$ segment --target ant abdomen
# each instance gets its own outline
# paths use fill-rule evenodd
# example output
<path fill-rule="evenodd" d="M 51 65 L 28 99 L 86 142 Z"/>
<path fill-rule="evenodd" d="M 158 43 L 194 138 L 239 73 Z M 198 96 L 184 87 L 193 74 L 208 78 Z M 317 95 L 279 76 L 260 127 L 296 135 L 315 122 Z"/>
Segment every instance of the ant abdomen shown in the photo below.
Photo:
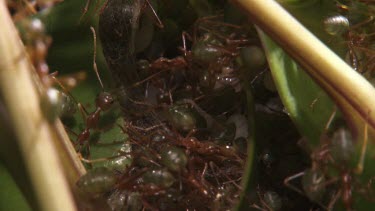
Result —
<path fill-rule="evenodd" d="M 113 211 L 124 211 L 122 210 L 137 211 L 142 210 L 143 207 L 142 200 L 140 193 L 136 192 L 130 192 L 126 190 L 116 190 L 108 197 L 107 202 Z"/>
<path fill-rule="evenodd" d="M 54 88 L 48 88 L 46 92 L 42 97 L 40 102 L 42 110 L 49 122 L 53 122 L 54 121 L 59 117 L 69 117 L 73 115 L 76 111 L 77 108 L 75 103 L 71 98 L 71 97 L 63 92 L 58 90 Z"/>
<path fill-rule="evenodd" d="M 132 160 L 132 156 L 130 155 L 131 151 L 131 146 L 130 144 L 126 142 L 127 143 L 122 144 L 119 150 L 113 154 L 113 158 L 108 160 L 105 165 L 108 169 L 122 171 L 127 168 L 131 164 Z"/>
<path fill-rule="evenodd" d="M 87 194 L 94 196 L 98 194 L 101 194 L 111 190 L 117 182 L 117 178 L 114 172 L 104 167 L 99 167 L 93 169 L 89 171 L 78 180 L 76 184 L 81 191 Z"/>
<path fill-rule="evenodd" d="M 349 162 L 354 154 L 355 150 L 351 133 L 346 129 L 342 128 L 338 128 L 333 134 L 331 140 L 330 148 L 331 150 L 331 156 L 333 157 L 334 161 L 339 163 L 342 162 Z"/>
<path fill-rule="evenodd" d="M 193 58 L 199 61 L 206 63 L 214 62 L 217 59 L 223 54 L 221 49 L 220 49 L 216 46 L 222 46 L 222 43 L 215 39 L 211 34 L 207 33 L 207 34 L 203 35 L 201 40 L 198 40 L 192 47 L 192 54 Z"/>
<path fill-rule="evenodd" d="M 349 30 L 349 21 L 345 16 L 339 15 L 334 15 L 336 16 L 331 16 L 326 18 L 323 23 L 324 24 L 324 28 L 327 33 L 331 35 L 338 36 L 343 34 Z"/>
<path fill-rule="evenodd" d="M 168 109 L 167 118 L 168 119 L 170 124 L 178 130 L 185 133 L 192 131 L 193 129 L 206 127 L 206 125 L 205 121 L 194 109 L 189 107 L 188 105 L 182 105 L 174 105 L 172 106 Z"/>
<path fill-rule="evenodd" d="M 240 52 L 241 61 L 243 62 L 243 65 L 246 69 L 246 73 L 249 73 L 250 77 L 254 77 L 261 71 L 266 67 L 267 63 L 266 57 L 264 52 L 260 47 L 256 46 L 249 46 L 241 49 Z"/>
<path fill-rule="evenodd" d="M 172 174 L 167 170 L 162 168 L 154 168 L 156 169 L 151 169 L 144 173 L 142 177 L 143 181 L 147 184 L 153 184 L 160 187 L 165 188 L 171 187 L 176 181 L 176 180 Z"/>
<path fill-rule="evenodd" d="M 166 166 L 169 170 L 176 172 L 181 172 L 185 169 L 188 162 L 188 160 L 187 156 L 184 151 L 180 148 L 176 147 L 165 147 L 165 148 L 161 150 L 160 154 L 161 158 L 161 163 Z"/>
<path fill-rule="evenodd" d="M 268 207 L 272 210 L 276 211 L 281 209 L 282 207 L 282 200 L 280 196 L 276 192 L 272 191 L 268 191 L 264 193 L 263 198 L 264 202 L 267 206 Z"/>

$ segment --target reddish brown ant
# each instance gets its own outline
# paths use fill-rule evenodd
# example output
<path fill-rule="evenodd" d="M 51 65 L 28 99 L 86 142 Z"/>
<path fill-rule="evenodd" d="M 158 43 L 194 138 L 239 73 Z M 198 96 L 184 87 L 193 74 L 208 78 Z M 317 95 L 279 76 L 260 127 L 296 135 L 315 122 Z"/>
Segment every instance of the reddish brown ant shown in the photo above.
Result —
<path fill-rule="evenodd" d="M 79 103 L 78 105 L 81 111 L 82 115 L 85 120 L 85 129 L 79 134 L 75 143 L 79 146 L 78 151 L 80 151 L 82 147 L 86 144 L 90 136 L 90 130 L 93 129 L 97 128 L 99 119 L 101 112 L 109 110 L 112 106 L 114 102 L 114 99 L 110 93 L 103 91 L 96 96 L 95 103 L 96 108 L 94 112 L 88 113 L 86 109 Z M 96 61 L 96 35 L 95 31 L 93 27 L 90 27 L 91 30 L 93 34 L 94 40 L 94 49 L 93 68 L 96 74 L 102 88 L 103 89 L 105 88 L 104 87 L 99 75 L 97 68 Z M 89 145 L 88 148 L 89 150 Z"/>
<path fill-rule="evenodd" d="M 347 129 L 340 127 L 334 130 L 330 138 L 323 136 L 323 141 L 322 145 L 312 152 L 311 156 L 312 162 L 312 168 L 286 178 L 283 183 L 291 189 L 303 195 L 307 195 L 309 199 L 317 203 L 326 209 L 332 210 L 339 197 L 347 210 L 353 210 L 353 191 L 361 192 L 360 185 L 355 182 L 355 174 L 362 174 L 364 162 L 364 157 L 366 153 L 367 139 L 367 124 L 365 124 L 364 131 L 364 140 L 362 143 L 361 153 L 356 168 L 352 168 L 348 165 L 354 154 L 353 138 Z M 321 202 L 328 187 L 336 187 L 337 187 L 336 193 L 331 198 L 326 208 Z M 290 184 L 289 182 L 299 177 L 302 177 L 302 181 L 303 191 Z M 337 172 L 338 176 L 334 176 L 330 175 L 331 170 Z M 327 130 L 332 119 L 331 117 L 329 123 L 327 123 L 326 128 Z"/>
<path fill-rule="evenodd" d="M 45 30 L 44 24 L 41 20 L 37 18 L 25 20 L 22 24 L 25 30 L 24 37 L 26 48 L 32 62 L 39 76 L 43 83 L 46 87 L 50 87 L 52 83 L 49 76 L 49 68 L 46 62 L 47 52 L 48 54 L 48 49 L 52 42 L 51 36 L 46 35 Z"/>
<path fill-rule="evenodd" d="M 355 24 L 350 27 L 349 19 L 343 15 L 339 15 L 328 17 L 324 22 L 327 33 L 336 36 L 342 35 L 342 37 L 346 40 L 347 44 L 347 51 L 346 60 L 353 68 L 355 70 L 361 73 L 368 72 L 366 71 L 372 72 L 374 69 L 373 65 L 374 61 L 374 51 L 368 47 L 371 43 L 375 34 L 370 25 L 374 22 L 374 16 L 366 11 L 360 11 L 361 14 L 367 17 L 367 19 Z M 337 7 L 349 16 L 351 12 L 351 8 L 336 0 Z"/>
<path fill-rule="evenodd" d="M 250 43 L 249 40 L 242 35 L 240 30 L 242 27 L 227 23 L 221 22 L 217 19 L 221 16 L 214 16 L 212 17 L 206 17 L 198 19 L 194 25 L 193 34 L 189 35 L 186 31 L 182 33 L 182 41 L 183 47 L 180 49 L 188 62 L 189 70 L 188 74 L 193 74 L 192 77 L 197 78 L 201 82 L 200 85 L 203 88 L 217 89 L 224 86 L 229 85 L 235 87 L 237 91 L 240 88 L 238 66 L 235 62 L 235 58 L 239 55 L 239 49 L 245 47 Z M 219 30 L 223 27 L 233 29 L 231 34 L 226 34 Z M 191 40 L 192 44 L 191 50 L 187 50 L 187 40 Z M 196 68 L 204 70 L 198 75 L 197 75 Z"/>

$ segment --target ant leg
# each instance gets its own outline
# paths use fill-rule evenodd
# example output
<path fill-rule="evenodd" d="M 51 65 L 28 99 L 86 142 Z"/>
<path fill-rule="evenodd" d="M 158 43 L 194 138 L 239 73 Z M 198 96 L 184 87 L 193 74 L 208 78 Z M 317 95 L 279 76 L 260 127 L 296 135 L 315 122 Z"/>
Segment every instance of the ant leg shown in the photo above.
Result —
<path fill-rule="evenodd" d="M 299 189 L 295 186 L 290 184 L 289 182 L 303 176 L 304 174 L 305 176 L 305 171 L 303 171 L 288 177 L 284 179 L 284 185 L 292 190 L 296 191 L 297 192 L 302 195 L 305 195 L 303 191 Z"/>
<path fill-rule="evenodd" d="M 160 124 L 156 125 L 145 128 L 132 125 L 133 128 L 147 133 L 147 132 L 151 131 L 160 127 L 164 127 L 166 125 L 164 124 Z"/>
<path fill-rule="evenodd" d="M 102 88 L 103 90 L 104 88 L 104 87 L 100 77 L 99 74 L 97 67 L 96 60 L 96 50 L 97 46 L 96 35 L 95 29 L 91 26 L 90 28 L 93 34 L 94 49 L 93 60 L 93 68 L 99 81 Z"/>
<path fill-rule="evenodd" d="M 351 67 L 356 71 L 358 72 L 359 68 L 359 63 L 356 53 L 354 49 L 353 44 L 352 42 L 349 42 L 348 47 L 349 59 L 351 63 Z"/>
<path fill-rule="evenodd" d="M 84 121 L 88 118 L 87 117 L 89 114 L 85 107 L 80 103 L 77 104 L 82 116 L 82 117 Z"/>
<path fill-rule="evenodd" d="M 314 107 L 318 100 L 319 100 L 319 96 L 315 98 L 310 105 L 311 110 L 314 110 Z"/>
<path fill-rule="evenodd" d="M 261 191 L 259 186 L 258 185 L 257 190 L 256 192 L 260 202 L 265 208 L 261 207 L 258 207 L 260 206 L 254 203 L 251 207 L 264 211 L 273 211 L 264 200 L 261 194 Z"/>
<path fill-rule="evenodd" d="M 263 211 L 269 211 L 260 207 L 256 204 L 255 203 L 249 206 L 251 207 L 258 210 Z"/>
<path fill-rule="evenodd" d="M 264 74 L 268 71 L 270 70 L 267 68 L 265 68 L 265 69 L 258 73 L 257 74 L 251 81 L 250 84 L 252 85 Z"/>
<path fill-rule="evenodd" d="M 82 162 L 90 164 L 95 163 L 108 161 L 112 159 L 118 158 L 123 156 L 127 156 L 122 154 L 120 155 L 118 155 L 109 157 L 94 159 L 86 159 L 81 156 L 80 155 L 80 159 Z"/>
<path fill-rule="evenodd" d="M 336 114 L 337 110 L 336 106 L 335 105 L 333 111 L 329 117 L 329 118 L 324 128 L 325 131 L 327 131 L 332 123 Z"/>
<path fill-rule="evenodd" d="M 172 106 L 173 104 L 173 97 L 171 93 L 171 90 L 169 90 L 168 93 L 169 98 L 171 103 Z"/>
<path fill-rule="evenodd" d="M 195 134 L 198 130 L 197 129 L 193 129 L 186 135 L 185 139 L 192 137 L 194 133 Z"/>
<path fill-rule="evenodd" d="M 70 74 L 59 76 L 55 75 L 55 76 L 61 84 L 63 84 L 68 91 L 71 90 L 87 78 L 87 75 L 85 71 L 78 71 L 78 72 Z M 52 73 L 53 74 L 56 72 Z"/>
<path fill-rule="evenodd" d="M 33 15 L 37 14 L 37 12 L 35 8 L 36 4 L 35 6 L 36 2 L 32 3 L 26 0 L 23 0 L 23 2 L 24 2 L 26 6 L 26 10 L 28 10 Z"/>
<path fill-rule="evenodd" d="M 83 7 L 83 11 L 81 16 L 79 20 L 79 23 L 81 23 L 85 15 L 87 14 L 88 10 L 91 0 L 87 0 L 84 9 Z"/>
<path fill-rule="evenodd" d="M 341 190 L 338 191 L 338 192 L 334 194 L 334 195 L 330 201 L 327 207 L 327 210 L 329 211 L 333 210 L 335 204 L 341 195 Z"/>
<path fill-rule="evenodd" d="M 164 27 L 163 23 L 162 22 L 158 16 L 152 5 L 149 1 L 150 0 L 145 0 L 146 5 L 147 4 L 151 11 L 154 19 L 156 19 L 156 24 L 159 28 L 163 29 Z"/>
<path fill-rule="evenodd" d="M 319 100 L 322 94 L 322 92 L 319 92 L 317 96 L 312 102 L 309 107 L 312 109 L 310 110 L 314 110 L 314 107 L 315 105 Z"/>
<path fill-rule="evenodd" d="M 196 40 L 197 39 L 193 39 L 190 34 L 189 34 L 185 31 L 183 31 L 181 35 L 183 47 L 181 48 L 183 49 L 179 48 L 179 51 L 180 49 L 183 53 L 185 58 L 186 56 L 187 58 L 188 49 L 187 51 L 186 39 L 188 39 L 192 41 L 192 40 Z"/>
<path fill-rule="evenodd" d="M 164 71 L 168 71 L 165 69 L 163 70 L 158 71 L 160 72 L 155 73 L 148 77 L 144 79 L 133 84 L 131 87 L 135 87 L 140 85 L 150 80 L 155 77 L 161 73 L 166 72 Z"/>
<path fill-rule="evenodd" d="M 368 140 L 368 126 L 367 122 L 368 118 L 366 118 L 366 121 L 364 127 L 364 136 L 362 145 L 361 150 L 360 156 L 356 169 L 353 171 L 357 174 L 361 174 L 363 171 L 365 158 L 367 146 Z M 368 114 L 369 115 L 370 111 Z"/>
<path fill-rule="evenodd" d="M 68 90 L 60 81 L 60 80 L 56 78 L 56 76 L 58 72 L 57 71 L 52 73 L 51 72 L 50 76 L 55 82 L 56 83 L 59 85 L 64 92 L 65 93 L 70 96 L 77 105 L 80 104 L 75 98 Z M 87 111 L 85 109 L 85 111 L 87 115 Z"/>

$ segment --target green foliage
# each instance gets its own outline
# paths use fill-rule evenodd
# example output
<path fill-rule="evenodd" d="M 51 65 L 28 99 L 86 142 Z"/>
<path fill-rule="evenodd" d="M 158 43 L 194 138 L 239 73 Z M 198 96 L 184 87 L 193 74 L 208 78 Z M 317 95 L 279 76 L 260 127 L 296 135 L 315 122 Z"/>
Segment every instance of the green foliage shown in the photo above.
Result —
<path fill-rule="evenodd" d="M 11 175 L 7 168 L 4 166 L 3 162 L 0 162 L 0 182 L 1 180 L 0 187 L 0 210 L 18 210 L 27 211 L 32 210 L 25 197 L 22 192 L 21 192 L 14 179 Z"/>
<path fill-rule="evenodd" d="M 302 70 L 300 66 L 295 63 L 285 52 L 266 35 L 262 31 L 258 31 L 263 44 L 275 83 L 284 105 L 285 105 L 291 118 L 295 122 L 301 133 L 308 139 L 311 144 L 315 145 L 319 144 L 320 137 L 324 130 L 330 116 L 335 109 L 332 100 L 327 95 L 309 76 L 306 72 Z"/>

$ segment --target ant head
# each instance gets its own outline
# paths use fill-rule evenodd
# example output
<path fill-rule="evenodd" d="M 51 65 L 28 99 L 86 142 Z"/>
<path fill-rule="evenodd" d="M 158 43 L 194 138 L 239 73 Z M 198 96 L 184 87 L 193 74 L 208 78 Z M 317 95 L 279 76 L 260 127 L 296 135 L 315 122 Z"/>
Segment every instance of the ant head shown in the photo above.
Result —
<path fill-rule="evenodd" d="M 97 107 L 101 108 L 104 111 L 108 110 L 112 105 L 114 103 L 114 99 L 112 95 L 110 93 L 106 92 L 100 92 L 96 99 L 96 103 Z"/>

